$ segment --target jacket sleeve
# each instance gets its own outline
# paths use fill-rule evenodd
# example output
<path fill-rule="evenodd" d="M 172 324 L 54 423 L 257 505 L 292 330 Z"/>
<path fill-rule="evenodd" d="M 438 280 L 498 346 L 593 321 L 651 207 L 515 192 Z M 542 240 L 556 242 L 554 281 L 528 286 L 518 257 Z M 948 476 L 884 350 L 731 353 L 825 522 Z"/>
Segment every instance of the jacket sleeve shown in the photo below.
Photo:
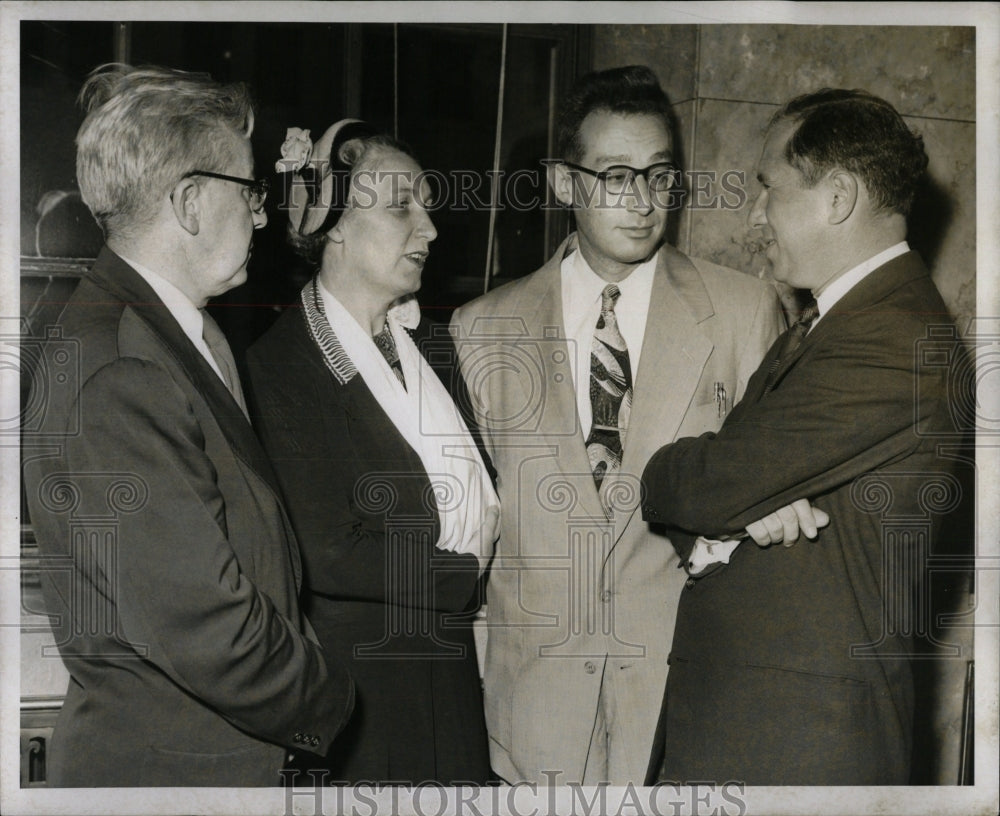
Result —
<path fill-rule="evenodd" d="M 353 685 L 345 666 L 330 658 L 258 588 L 237 557 L 238 543 L 229 541 L 225 516 L 241 509 L 227 505 L 218 487 L 215 468 L 206 450 L 206 438 L 190 402 L 166 370 L 150 362 L 124 357 L 102 368 L 82 386 L 79 399 L 80 433 L 66 439 L 67 474 L 81 492 L 80 507 L 101 507 L 106 481 L 88 478 L 103 473 L 131 473 L 143 485 L 144 495 L 132 496 L 135 502 L 118 515 L 117 547 L 103 561 L 100 549 L 80 569 L 90 570 L 93 592 L 111 592 L 124 638 L 171 680 L 245 731 L 277 744 L 324 753 L 348 719 L 353 706 Z M 306 732 L 319 741 L 309 745 L 293 738 Z M 292 586 L 290 561 L 283 579 Z"/>
<path fill-rule="evenodd" d="M 436 513 L 429 511 L 407 525 L 386 525 L 387 515 L 396 504 L 422 505 L 421 494 L 427 482 L 422 470 L 416 471 L 401 457 L 380 461 L 372 458 L 372 440 L 365 432 L 372 426 L 366 417 L 356 417 L 343 405 L 322 397 L 330 375 L 305 362 L 292 360 L 280 365 L 251 350 L 247 358 L 255 427 L 275 468 L 300 546 L 308 591 L 341 600 L 379 602 L 450 612 L 465 611 L 476 590 L 479 568 L 475 555 L 438 549 L 434 546 L 440 530 Z"/>
<path fill-rule="evenodd" d="M 740 404 L 717 433 L 682 439 L 661 449 L 650 459 L 643 476 L 647 496 L 643 510 L 644 517 L 692 532 L 715 536 L 738 533 L 748 524 L 797 499 L 816 497 L 912 452 L 921 442 L 913 427 L 939 400 L 914 401 L 913 344 L 901 341 L 884 320 L 867 319 L 839 332 L 839 336 L 797 363 L 774 390 L 754 404 Z M 943 375 L 932 375 L 941 381 L 935 387 L 943 394 Z"/>
<path fill-rule="evenodd" d="M 474 437 L 484 454 L 484 458 L 492 478 L 496 479 L 496 470 L 493 463 L 496 455 L 488 419 L 485 415 L 485 407 L 469 387 L 469 382 L 475 382 L 477 372 L 468 370 L 468 362 L 470 351 L 476 344 L 470 344 L 471 327 L 475 317 L 467 307 L 460 307 L 454 311 L 450 325 L 450 329 L 454 344 L 457 365 L 464 391 L 463 397 L 467 402 L 463 416 L 470 425 L 475 427 Z"/>

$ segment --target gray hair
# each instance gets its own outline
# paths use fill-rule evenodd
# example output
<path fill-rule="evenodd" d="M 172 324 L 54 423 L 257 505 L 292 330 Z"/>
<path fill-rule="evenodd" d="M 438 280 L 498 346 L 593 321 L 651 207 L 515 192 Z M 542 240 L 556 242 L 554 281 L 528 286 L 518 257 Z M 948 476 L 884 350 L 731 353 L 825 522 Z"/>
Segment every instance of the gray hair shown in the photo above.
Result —
<path fill-rule="evenodd" d="M 163 198 L 185 174 L 195 169 L 223 173 L 231 160 L 233 137 L 249 138 L 255 121 L 250 93 L 243 83 L 220 84 L 207 75 L 154 66 L 133 67 L 119 63 L 100 66 L 89 75 L 80 93 L 78 102 L 88 113 L 76 137 L 77 152 L 76 169 L 81 196 L 108 237 L 152 222 Z"/>

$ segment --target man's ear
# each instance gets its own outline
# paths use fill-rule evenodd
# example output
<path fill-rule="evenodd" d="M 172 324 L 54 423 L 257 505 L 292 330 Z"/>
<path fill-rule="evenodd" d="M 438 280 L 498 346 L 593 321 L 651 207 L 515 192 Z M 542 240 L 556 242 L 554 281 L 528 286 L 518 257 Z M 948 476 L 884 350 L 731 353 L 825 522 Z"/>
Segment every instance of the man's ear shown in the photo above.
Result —
<path fill-rule="evenodd" d="M 176 219 L 183 229 L 192 235 L 197 235 L 200 228 L 200 210 L 202 203 L 200 199 L 201 187 L 191 178 L 185 178 L 178 182 L 171 193 L 170 197 L 172 209 Z"/>
<path fill-rule="evenodd" d="M 853 212 L 857 204 L 860 191 L 859 182 L 855 175 L 845 170 L 835 170 L 827 177 L 830 199 L 829 223 L 833 225 L 840 224 L 847 220 Z"/>
<path fill-rule="evenodd" d="M 346 213 L 343 213 L 335 226 L 326 233 L 327 239 L 334 243 L 341 244 L 345 241 L 345 235 L 341 227 L 341 223 Z"/>
<path fill-rule="evenodd" d="M 548 181 L 558 201 L 565 206 L 570 207 L 574 206 L 574 178 L 568 167 L 561 162 L 548 165 Z"/>

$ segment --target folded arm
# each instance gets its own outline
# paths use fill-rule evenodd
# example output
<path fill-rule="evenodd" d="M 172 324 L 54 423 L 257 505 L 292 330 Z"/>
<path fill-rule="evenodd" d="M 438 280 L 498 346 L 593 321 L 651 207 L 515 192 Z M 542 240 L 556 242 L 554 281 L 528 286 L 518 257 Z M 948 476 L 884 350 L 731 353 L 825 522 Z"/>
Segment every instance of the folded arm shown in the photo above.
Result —
<path fill-rule="evenodd" d="M 644 517 L 695 533 L 707 533 L 715 537 L 737 534 L 751 524 L 804 496 L 816 497 L 912 451 L 920 441 L 913 431 L 916 413 L 912 351 L 875 334 L 844 339 L 797 365 L 777 388 L 755 404 L 738 407 L 717 434 L 681 439 L 655 453 L 642 476 L 647 490 Z"/>

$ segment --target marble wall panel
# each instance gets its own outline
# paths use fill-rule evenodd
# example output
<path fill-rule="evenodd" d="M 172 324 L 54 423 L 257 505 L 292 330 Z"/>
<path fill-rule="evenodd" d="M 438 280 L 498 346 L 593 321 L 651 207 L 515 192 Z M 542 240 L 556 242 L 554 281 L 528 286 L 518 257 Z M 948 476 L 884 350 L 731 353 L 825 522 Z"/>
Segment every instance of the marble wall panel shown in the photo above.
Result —
<path fill-rule="evenodd" d="M 693 100 L 673 105 L 675 117 L 674 152 L 674 160 L 684 171 L 693 166 L 694 158 L 696 107 L 697 103 Z M 668 241 L 682 251 L 688 252 L 690 236 L 690 210 L 682 202 L 682 206 L 670 213 L 667 232 Z"/>
<path fill-rule="evenodd" d="M 962 333 L 975 313 L 976 226 L 975 221 L 975 124 L 909 117 L 907 123 L 923 135 L 929 159 L 927 181 L 914 205 L 909 232 L 911 245 L 925 258 L 938 286 Z M 722 173 L 729 169 L 745 173 L 745 203 L 741 208 L 727 209 L 720 198 L 713 206 L 698 206 L 713 203 L 710 195 L 690 195 L 687 210 L 690 225 L 687 247 L 691 254 L 761 277 L 768 277 L 765 260 L 759 252 L 759 233 L 748 224 L 749 209 L 759 189 L 753 172 L 762 142 L 762 131 L 776 107 L 771 105 L 700 100 L 697 104 L 693 169 Z M 786 293 L 786 305 L 793 309 L 794 301 Z"/>
<path fill-rule="evenodd" d="M 797 95 L 826 87 L 861 87 L 890 101 L 903 114 L 972 120 L 975 116 L 975 29 L 971 27 L 911 27 L 755 25 L 701 25 L 697 96 L 721 99 L 781 103 Z"/>
<path fill-rule="evenodd" d="M 789 318 L 794 319 L 800 307 L 800 299 L 791 288 L 774 281 L 762 252 L 761 232 L 748 223 L 749 213 L 760 188 L 754 173 L 763 140 L 764 129 L 777 106 L 760 104 L 698 100 L 695 130 L 695 162 L 687 180 L 689 195 L 687 209 L 690 224 L 688 250 L 691 254 L 774 283 Z"/>
<path fill-rule="evenodd" d="M 646 64 L 654 70 L 671 102 L 675 104 L 694 98 L 696 90 L 698 25 L 601 25 L 595 26 L 593 44 L 593 69 L 598 70 L 630 64 Z"/>
<path fill-rule="evenodd" d="M 762 268 L 754 231 L 747 226 L 747 216 L 754 197 L 759 189 L 754 170 L 762 143 L 763 130 L 775 108 L 767 105 L 699 100 L 695 136 L 695 160 L 688 178 L 689 192 L 688 207 L 691 213 L 691 250 L 693 254 L 720 264 L 758 275 Z M 739 180 L 740 196 L 721 190 L 722 177 L 728 173 L 730 179 Z"/>
<path fill-rule="evenodd" d="M 907 118 L 908 124 L 923 136 L 929 160 L 926 183 L 916 199 L 909 221 L 909 242 L 924 258 L 941 293 L 961 332 L 966 333 L 976 310 L 976 136 L 974 123 L 929 119 Z"/>

